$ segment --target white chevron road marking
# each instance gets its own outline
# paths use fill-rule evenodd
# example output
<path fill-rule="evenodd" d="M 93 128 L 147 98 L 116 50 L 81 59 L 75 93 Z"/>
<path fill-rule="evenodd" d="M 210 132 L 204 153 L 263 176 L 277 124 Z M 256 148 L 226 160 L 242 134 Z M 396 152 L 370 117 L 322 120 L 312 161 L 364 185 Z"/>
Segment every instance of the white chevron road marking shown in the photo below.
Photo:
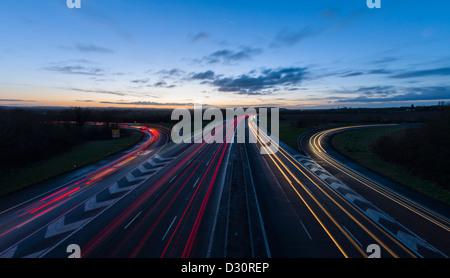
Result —
<path fill-rule="evenodd" d="M 47 238 L 71 231 L 79 227 L 91 219 L 89 218 L 88 218 L 72 223 L 66 225 L 65 222 L 65 216 L 63 216 L 60 218 L 55 222 L 51 224 L 47 227 L 47 230 L 44 238 Z"/>

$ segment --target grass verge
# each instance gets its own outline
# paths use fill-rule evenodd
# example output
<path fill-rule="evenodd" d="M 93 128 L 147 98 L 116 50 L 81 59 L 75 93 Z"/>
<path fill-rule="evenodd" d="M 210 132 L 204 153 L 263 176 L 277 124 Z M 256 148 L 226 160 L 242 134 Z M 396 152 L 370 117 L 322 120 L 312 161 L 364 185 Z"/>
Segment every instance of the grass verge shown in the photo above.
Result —
<path fill-rule="evenodd" d="M 68 151 L 55 156 L 49 159 L 28 165 L 22 168 L 14 170 L 4 175 L 0 182 L 0 196 L 16 191 L 57 176 L 87 165 L 91 163 L 96 162 L 130 147 L 134 145 L 140 141 L 142 137 L 141 133 L 137 131 L 132 131 L 129 136 L 124 137 L 114 140 L 102 140 L 90 141 L 75 147 Z"/>
<path fill-rule="evenodd" d="M 308 130 L 305 128 L 298 128 L 294 126 L 295 122 L 293 121 L 284 120 L 279 122 L 279 139 L 291 147 L 296 150 L 298 149 L 297 141 L 299 136 Z"/>
<path fill-rule="evenodd" d="M 376 140 L 380 136 L 404 129 L 407 127 L 389 127 L 387 128 L 376 128 L 355 130 L 343 132 L 336 135 L 331 139 L 331 145 L 340 153 L 366 168 L 389 178 L 416 191 L 440 201 L 450 206 L 450 193 L 447 191 L 424 180 L 419 177 L 384 160 L 370 150 L 370 144 Z"/>

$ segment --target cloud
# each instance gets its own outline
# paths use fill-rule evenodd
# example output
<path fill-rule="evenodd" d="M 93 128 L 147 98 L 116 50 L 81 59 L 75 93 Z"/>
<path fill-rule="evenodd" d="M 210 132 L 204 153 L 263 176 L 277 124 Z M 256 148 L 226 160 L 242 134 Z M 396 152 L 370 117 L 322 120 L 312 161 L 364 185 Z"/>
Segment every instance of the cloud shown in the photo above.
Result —
<path fill-rule="evenodd" d="M 69 90 L 82 92 L 91 93 L 109 94 L 112 95 L 124 96 L 128 95 L 126 93 L 113 91 L 103 90 L 91 90 L 85 89 L 73 88 L 69 88 Z"/>
<path fill-rule="evenodd" d="M 360 95 L 354 98 L 343 98 L 335 101 L 339 103 L 360 102 L 368 103 L 387 102 L 412 101 L 429 101 L 450 100 L 450 86 L 430 86 L 422 87 L 400 88 L 396 88 L 392 86 L 376 86 L 374 87 L 365 87 L 359 88 L 352 92 Z"/>
<path fill-rule="evenodd" d="M 197 42 L 203 40 L 207 40 L 211 38 L 211 35 L 209 33 L 205 32 L 200 32 L 198 33 L 193 36 L 189 36 L 190 41 L 195 42 Z"/>
<path fill-rule="evenodd" d="M 363 71 L 365 70 L 357 71 L 353 71 L 342 73 L 334 73 L 340 77 L 353 77 L 372 74 L 377 74 L 379 75 L 384 74 L 389 75 L 387 74 L 392 74 L 393 72 L 392 70 L 380 69 L 373 69 L 371 70 Z"/>
<path fill-rule="evenodd" d="M 162 80 L 163 81 L 159 81 L 151 85 L 146 86 L 148 87 L 152 87 L 163 88 L 173 88 L 177 86 L 173 84 L 169 85 L 166 83 L 168 82 L 166 82 Z"/>
<path fill-rule="evenodd" d="M 223 49 L 212 53 L 204 57 L 201 61 L 204 61 L 210 64 L 215 64 L 220 63 L 227 64 L 235 62 L 238 62 L 246 60 L 250 60 L 254 56 L 262 53 L 262 50 L 258 48 L 244 47 L 242 49 L 236 50 Z"/>
<path fill-rule="evenodd" d="M 86 75 L 99 76 L 103 76 L 105 71 L 101 68 L 97 67 L 89 67 L 78 65 L 54 65 L 52 66 L 44 67 L 44 69 L 48 71 L 52 71 L 64 74 Z"/>
<path fill-rule="evenodd" d="M 156 73 L 157 74 L 163 75 L 163 78 L 167 78 L 176 77 L 184 74 L 185 72 L 183 70 L 176 68 L 174 68 L 169 70 L 165 69 L 161 70 Z"/>
<path fill-rule="evenodd" d="M 179 103 L 171 102 L 167 103 L 155 102 L 145 101 L 125 102 L 115 102 L 107 101 L 103 101 L 99 103 L 105 104 L 109 104 L 126 105 L 130 105 L 149 106 L 192 106 L 195 104 L 193 103 Z"/>
<path fill-rule="evenodd" d="M 387 56 L 389 57 L 383 57 L 378 59 L 371 62 L 373 64 L 383 64 L 395 62 L 399 60 L 401 60 L 397 57 Z"/>
<path fill-rule="evenodd" d="M 41 23 L 35 20 L 28 18 L 22 18 L 23 22 L 25 22 L 27 25 L 32 26 L 36 26 L 41 25 Z"/>
<path fill-rule="evenodd" d="M 71 88 L 63 88 L 63 89 L 81 92 L 90 93 L 105 94 L 109 95 L 122 96 L 126 96 L 143 97 L 160 98 L 158 97 L 160 96 L 143 93 L 139 93 L 130 91 L 115 91 L 96 89 L 89 89 Z"/>
<path fill-rule="evenodd" d="M 319 18 L 322 19 L 329 20 L 333 20 L 339 16 L 339 9 L 336 7 L 331 7 L 326 9 L 325 9 L 321 11 L 318 15 Z"/>
<path fill-rule="evenodd" d="M 17 99 L 0 99 L 0 102 L 35 102 L 35 100 L 31 100 Z"/>
<path fill-rule="evenodd" d="M 82 13 L 73 13 L 73 15 L 85 21 L 90 25 L 93 25 L 94 28 L 101 28 L 103 32 L 103 30 L 109 30 L 113 34 L 127 41 L 133 41 L 135 36 L 127 30 L 122 28 L 121 21 L 104 12 L 104 7 L 102 3 L 95 3 L 99 1 L 86 1 L 85 6 Z M 85 7 L 89 4 L 89 8 Z"/>
<path fill-rule="evenodd" d="M 371 74 L 389 74 L 393 73 L 393 71 L 384 69 L 372 69 L 374 70 L 370 70 L 366 73 Z"/>
<path fill-rule="evenodd" d="M 101 53 L 113 53 L 114 51 L 108 48 L 103 47 L 91 44 L 76 44 L 75 47 L 78 50 L 82 52 Z"/>
<path fill-rule="evenodd" d="M 296 44 L 300 41 L 308 37 L 310 37 L 319 33 L 320 33 L 320 30 L 312 28 L 309 24 L 308 26 L 296 31 L 292 31 L 287 29 L 284 29 L 278 32 L 275 36 L 270 45 L 272 47 L 279 47 L 281 46 L 288 47 L 292 46 Z"/>
<path fill-rule="evenodd" d="M 139 84 L 145 84 L 149 82 L 151 80 L 147 78 L 145 79 L 139 79 L 131 80 L 132 83 Z"/>
<path fill-rule="evenodd" d="M 209 83 L 213 86 L 217 87 L 220 92 L 232 92 L 243 95 L 258 95 L 271 94 L 278 86 L 286 87 L 299 84 L 304 80 L 307 73 L 307 69 L 298 67 L 287 67 L 289 68 L 266 69 L 261 71 L 260 75 L 254 76 L 249 74 L 245 74 L 235 77 L 218 77 Z"/>
<path fill-rule="evenodd" d="M 341 77 L 352 77 L 359 76 L 364 74 L 364 72 L 349 72 L 351 73 L 347 73 L 340 76 Z"/>
<path fill-rule="evenodd" d="M 131 83 L 135 84 L 139 87 L 141 87 L 141 85 L 145 85 L 146 87 L 167 88 L 173 88 L 177 86 L 178 85 L 173 84 L 168 84 L 168 80 L 169 82 L 170 83 L 177 82 L 174 80 L 177 80 L 181 78 L 185 73 L 185 71 L 177 68 L 173 68 L 171 69 L 163 69 L 156 72 L 153 74 L 159 75 L 159 81 L 154 82 L 150 83 L 151 79 L 150 78 L 146 78 L 136 79 L 130 80 Z"/>
<path fill-rule="evenodd" d="M 206 80 L 213 79 L 214 79 L 215 75 L 215 73 L 211 70 L 209 70 L 207 71 L 193 74 L 191 77 L 191 79 L 203 80 L 208 79 Z"/>
<path fill-rule="evenodd" d="M 450 75 L 450 67 L 443 67 L 445 68 L 440 68 L 424 70 L 410 71 L 393 75 L 390 77 L 395 78 L 413 78 L 418 77 L 437 76 L 445 76 Z"/>
<path fill-rule="evenodd" d="M 344 73 L 337 73 L 341 77 L 353 77 L 362 75 L 367 74 L 383 74 L 388 75 L 389 78 L 399 79 L 414 78 L 426 77 L 433 76 L 446 76 L 450 75 L 450 67 L 441 67 L 443 68 L 428 69 L 424 70 L 404 71 L 394 70 L 390 70 L 383 68 L 368 70 L 357 71 L 357 70 Z"/>
<path fill-rule="evenodd" d="M 352 93 L 361 95 L 364 97 L 375 98 L 386 97 L 391 96 L 397 94 L 396 88 L 393 86 L 372 86 L 368 87 L 361 87 L 352 92 Z"/>

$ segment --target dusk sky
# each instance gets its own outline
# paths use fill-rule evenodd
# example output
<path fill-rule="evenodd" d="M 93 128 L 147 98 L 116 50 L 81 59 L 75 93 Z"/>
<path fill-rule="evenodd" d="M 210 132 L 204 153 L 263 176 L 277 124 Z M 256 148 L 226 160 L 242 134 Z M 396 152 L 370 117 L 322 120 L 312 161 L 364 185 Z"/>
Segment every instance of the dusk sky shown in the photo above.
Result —
<path fill-rule="evenodd" d="M 180 107 L 194 103 L 212 106 L 271 106 L 297 108 L 362 107 L 384 107 L 434 104 L 450 100 L 450 2 L 445 0 L 381 0 L 381 9 L 368 9 L 365 0 L 270 1 L 202 0 L 198 1 L 182 0 L 81 0 L 81 9 L 68 9 L 65 0 L 0 0 L 0 105 L 119 107 Z"/>

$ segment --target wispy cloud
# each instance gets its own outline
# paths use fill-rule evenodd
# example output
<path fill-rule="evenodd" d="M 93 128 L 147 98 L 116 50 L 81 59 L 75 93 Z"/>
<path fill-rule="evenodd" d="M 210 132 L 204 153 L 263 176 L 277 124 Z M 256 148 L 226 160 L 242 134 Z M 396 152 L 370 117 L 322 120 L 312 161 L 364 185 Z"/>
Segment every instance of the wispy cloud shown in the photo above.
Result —
<path fill-rule="evenodd" d="M 336 73 L 334 74 L 343 77 L 352 77 L 371 74 L 386 75 L 387 77 L 396 79 L 417 78 L 435 76 L 446 76 L 450 75 L 450 67 L 442 67 L 440 68 L 429 69 L 421 70 L 415 70 L 409 71 L 395 70 L 382 68 L 367 70 L 354 70 L 345 72 Z"/>
<path fill-rule="evenodd" d="M 345 73 L 339 76 L 342 77 L 352 77 L 359 76 L 364 74 L 364 72 L 358 71 L 353 71 L 355 72 L 351 72 Z"/>
<path fill-rule="evenodd" d="M 382 69 L 373 69 L 368 71 L 367 70 L 367 74 L 392 74 L 393 72 L 392 70 Z"/>
<path fill-rule="evenodd" d="M 103 75 L 103 69 L 99 68 L 93 67 L 75 66 L 50 66 L 45 68 L 46 70 L 53 71 L 65 74 L 69 74 L 88 75 L 92 75 L 99 76 Z"/>
<path fill-rule="evenodd" d="M 111 16 L 111 14 L 105 13 L 103 7 L 103 3 L 96 3 L 96 1 L 90 1 L 89 8 L 83 9 L 83 13 L 73 13 L 73 15 L 81 19 L 87 21 L 91 25 L 98 28 L 102 28 L 102 30 L 109 30 L 113 34 L 127 41 L 134 41 L 134 35 L 127 30 L 123 28 L 120 21 L 116 18 Z"/>
<path fill-rule="evenodd" d="M 75 45 L 75 49 L 82 52 L 97 53 L 113 53 L 114 51 L 110 49 L 105 47 L 99 46 L 92 44 L 83 44 L 79 43 Z"/>
<path fill-rule="evenodd" d="M 417 77 L 438 76 L 445 76 L 450 75 L 450 67 L 445 67 L 441 68 L 423 70 L 409 71 L 408 71 L 401 73 L 396 74 L 391 76 L 393 78 L 413 78 Z"/>
<path fill-rule="evenodd" d="M 177 86 L 173 84 L 169 84 L 163 80 L 162 80 L 160 81 L 159 81 L 147 86 L 148 87 L 165 88 L 173 88 Z"/>
<path fill-rule="evenodd" d="M 199 42 L 197 41 L 207 40 L 211 38 L 211 35 L 208 33 L 203 31 L 191 36 L 190 34 L 189 39 L 192 42 Z"/>
<path fill-rule="evenodd" d="M 209 64 L 215 64 L 219 63 L 226 64 L 234 63 L 247 60 L 251 60 L 254 56 L 262 53 L 262 49 L 259 48 L 243 47 L 240 49 L 236 50 L 224 49 L 216 51 L 208 55 L 203 57 L 200 61 L 205 62 Z"/>
<path fill-rule="evenodd" d="M 359 94 L 359 96 L 352 98 L 341 98 L 335 101 L 338 103 L 356 103 L 360 102 L 367 103 L 392 102 L 409 101 L 427 101 L 450 100 L 450 86 L 427 86 L 421 87 L 399 88 L 391 86 L 376 86 L 374 87 L 362 87 L 352 91 L 346 91 L 346 93 L 350 93 Z"/>
<path fill-rule="evenodd" d="M 122 96 L 126 96 L 127 94 L 123 92 L 112 91 L 104 90 L 91 90 L 87 89 L 73 88 L 69 88 L 69 90 L 81 92 L 92 93 L 106 94 L 111 95 Z"/>
<path fill-rule="evenodd" d="M 167 69 L 159 70 L 159 71 L 155 73 L 158 74 L 162 76 L 162 78 L 171 78 L 180 76 L 184 74 L 186 72 L 182 70 L 177 68 L 172 68 L 174 69 Z"/>
<path fill-rule="evenodd" d="M 32 26 L 37 26 L 41 25 L 41 23 L 35 20 L 28 18 L 24 17 L 26 18 L 22 18 L 23 22 L 25 22 L 27 25 Z"/>
<path fill-rule="evenodd" d="M 141 101 L 125 102 L 121 102 L 103 101 L 99 103 L 106 104 L 126 105 L 130 105 L 149 106 L 192 106 L 195 104 L 193 103 L 188 103 L 168 102 L 164 102 L 166 103 L 161 102 Z M 208 104 L 204 104 L 202 105 L 206 105 Z"/>
<path fill-rule="evenodd" d="M 272 47 L 288 47 L 293 46 L 299 42 L 304 39 L 320 33 L 321 29 L 317 29 L 312 27 L 313 26 L 309 25 L 295 31 L 284 29 L 278 32 L 275 36 L 270 45 Z"/>
<path fill-rule="evenodd" d="M 35 100 L 31 100 L 19 99 L 0 99 L 0 102 L 36 102 Z"/>
<path fill-rule="evenodd" d="M 387 75 L 392 74 L 395 72 L 393 70 L 381 69 L 373 69 L 369 70 L 359 70 L 349 71 L 342 73 L 335 74 L 341 77 L 353 77 L 365 75 Z"/>
<path fill-rule="evenodd" d="M 80 92 L 89 93 L 102 94 L 118 96 L 122 96 L 143 97 L 155 98 L 156 99 L 161 98 L 159 97 L 161 96 L 143 92 L 123 91 L 117 91 L 98 89 L 91 89 L 71 88 L 62 88 L 62 89 L 75 91 Z"/>
<path fill-rule="evenodd" d="M 149 82 L 151 80 L 147 78 L 143 79 L 137 79 L 131 80 L 132 83 L 139 84 L 145 84 Z"/>
<path fill-rule="evenodd" d="M 99 67 L 89 67 L 82 65 L 52 65 L 43 68 L 44 70 L 56 72 L 64 74 L 84 75 L 99 76 L 103 76 L 104 74 L 104 69 L 103 69 Z"/>
<path fill-rule="evenodd" d="M 389 56 L 385 57 L 379 58 L 371 62 L 373 64 L 385 64 L 395 62 L 399 60 L 400 60 L 400 58 L 391 56 Z"/>

